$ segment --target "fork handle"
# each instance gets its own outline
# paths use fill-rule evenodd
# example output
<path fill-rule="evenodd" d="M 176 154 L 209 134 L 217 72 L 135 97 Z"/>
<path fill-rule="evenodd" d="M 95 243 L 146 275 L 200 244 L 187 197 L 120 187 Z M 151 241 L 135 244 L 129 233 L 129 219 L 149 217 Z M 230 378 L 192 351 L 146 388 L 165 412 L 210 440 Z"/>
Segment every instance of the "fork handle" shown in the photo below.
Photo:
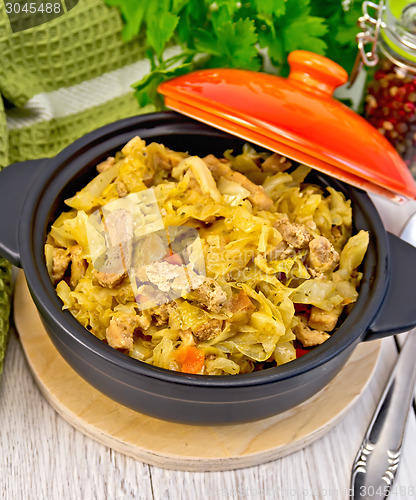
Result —
<path fill-rule="evenodd" d="M 350 495 L 351 499 L 380 498 L 387 498 L 390 493 L 399 465 L 403 438 L 413 395 L 413 390 L 416 377 L 416 365 L 415 361 L 416 343 L 416 328 L 409 334 L 376 409 L 358 453 L 353 464 Z"/>

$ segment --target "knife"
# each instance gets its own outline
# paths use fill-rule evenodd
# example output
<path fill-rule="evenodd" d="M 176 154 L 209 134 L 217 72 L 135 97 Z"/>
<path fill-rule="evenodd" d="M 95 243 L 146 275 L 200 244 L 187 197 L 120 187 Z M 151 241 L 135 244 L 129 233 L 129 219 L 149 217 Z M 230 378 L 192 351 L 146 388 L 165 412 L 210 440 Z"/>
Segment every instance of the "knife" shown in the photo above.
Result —
<path fill-rule="evenodd" d="M 416 378 L 416 328 L 409 332 L 406 342 L 399 355 L 398 360 L 392 372 L 367 430 L 363 441 L 353 463 L 350 493 L 350 498 L 354 500 L 361 499 L 384 499 L 388 497 L 392 489 L 400 463 L 403 439 L 413 396 L 413 392 Z M 405 225 L 401 233 L 401 238 L 416 247 L 416 214 L 414 214 Z"/>

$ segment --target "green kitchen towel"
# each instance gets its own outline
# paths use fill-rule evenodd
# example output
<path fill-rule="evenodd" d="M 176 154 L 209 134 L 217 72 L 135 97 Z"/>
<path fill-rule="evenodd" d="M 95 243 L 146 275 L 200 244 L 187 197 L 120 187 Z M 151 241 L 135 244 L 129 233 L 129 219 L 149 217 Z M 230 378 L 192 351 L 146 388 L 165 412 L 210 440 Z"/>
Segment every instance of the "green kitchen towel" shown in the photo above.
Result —
<path fill-rule="evenodd" d="M 153 110 L 149 107 L 140 109 L 130 86 L 150 70 L 148 60 L 143 59 L 144 47 L 140 39 L 126 43 L 122 40 L 121 33 L 123 26 L 118 10 L 105 5 L 102 0 L 81 0 L 71 9 L 61 16 L 46 23 L 23 31 L 13 32 L 5 9 L 6 1 L 0 0 L 0 169 L 16 162 L 53 156 L 68 144 L 88 132 L 115 120 Z M 0 261 L 0 374 L 3 359 L 8 328 L 10 285 L 10 266 L 4 259 Z M 63 7 L 69 3 L 59 2 Z"/>
<path fill-rule="evenodd" d="M 126 43 L 122 40 L 121 33 L 123 25 L 118 10 L 105 5 L 102 0 L 82 0 L 67 13 L 45 24 L 13 34 L 2 0 L 0 0 L 0 93 L 6 105 L 0 104 L 0 167 L 22 160 L 52 156 L 70 142 L 91 130 L 117 119 L 141 112 L 129 86 L 149 70 L 149 63 L 143 59 L 144 49 L 140 39 Z"/>
<path fill-rule="evenodd" d="M 11 267 L 5 259 L 0 257 L 0 376 L 3 368 L 3 363 L 7 342 L 7 337 L 9 329 L 10 302 L 11 298 Z"/>

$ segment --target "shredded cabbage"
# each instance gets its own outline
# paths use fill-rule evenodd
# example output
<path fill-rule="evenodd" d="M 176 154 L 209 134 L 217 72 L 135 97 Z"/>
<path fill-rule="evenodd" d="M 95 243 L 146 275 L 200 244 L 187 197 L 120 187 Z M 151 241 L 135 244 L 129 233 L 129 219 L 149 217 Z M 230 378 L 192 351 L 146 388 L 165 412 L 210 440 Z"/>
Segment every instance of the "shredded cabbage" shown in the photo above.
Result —
<path fill-rule="evenodd" d="M 297 358 L 302 343 L 297 333 L 299 325 L 314 330 L 313 315 L 319 314 L 324 332 L 331 333 L 328 317 L 337 319 L 344 307 L 356 301 L 362 274 L 360 270 L 369 242 L 369 234 L 363 230 L 353 235 L 351 202 L 340 192 L 304 182 L 311 169 L 303 164 L 290 168 L 290 162 L 278 155 L 257 151 L 247 144 L 240 155 L 227 150 L 219 163 L 173 151 L 160 144 L 149 144 L 137 137 L 131 140 L 93 180 L 66 202 L 70 210 L 61 214 L 52 224 L 45 245 L 45 263 L 62 303 L 91 334 L 136 359 L 165 369 L 212 375 L 238 374 L 289 362 Z M 105 257 L 106 239 L 100 231 L 101 216 L 111 210 L 117 212 L 129 211 L 135 219 L 130 250 L 133 267 L 116 276 L 110 284 L 102 280 L 94 267 L 98 254 Z M 178 259 L 185 259 L 189 283 L 197 283 L 188 289 L 181 283 L 181 294 L 160 302 L 160 291 L 154 285 L 171 266 L 180 264 Z M 170 229 L 163 238 L 158 231 L 174 227 L 192 227 L 200 237 L 180 256 L 165 251 L 173 233 Z M 205 268 L 206 277 L 191 278 L 197 269 Z M 143 265 L 150 266 L 162 260 L 164 265 L 147 272 Z M 142 304 L 146 297 L 155 306 L 147 309 Z M 229 169 L 239 172 L 236 178 L 228 175 Z M 143 201 L 145 210 L 138 211 L 139 199 Z M 130 320 L 120 326 L 116 322 L 125 318 Z M 202 265 L 197 253 L 203 253 Z M 325 265 L 319 268 L 320 258 Z"/>

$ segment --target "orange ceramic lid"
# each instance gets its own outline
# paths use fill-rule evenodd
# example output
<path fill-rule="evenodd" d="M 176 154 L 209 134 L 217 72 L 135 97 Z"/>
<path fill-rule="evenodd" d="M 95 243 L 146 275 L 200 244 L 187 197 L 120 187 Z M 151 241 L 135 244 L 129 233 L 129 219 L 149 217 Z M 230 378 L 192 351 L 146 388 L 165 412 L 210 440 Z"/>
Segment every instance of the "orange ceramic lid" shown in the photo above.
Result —
<path fill-rule="evenodd" d="M 390 143 L 363 118 L 332 97 L 335 88 L 347 82 L 348 76 L 344 69 L 329 59 L 307 51 L 294 51 L 289 56 L 291 71 L 288 78 L 257 72 L 233 69 L 210 69 L 193 72 L 162 83 L 157 90 L 165 96 L 165 103 L 169 108 L 310 166 L 358 187 L 387 196 L 399 202 L 406 197 L 416 199 L 416 184 L 406 165 Z"/>

